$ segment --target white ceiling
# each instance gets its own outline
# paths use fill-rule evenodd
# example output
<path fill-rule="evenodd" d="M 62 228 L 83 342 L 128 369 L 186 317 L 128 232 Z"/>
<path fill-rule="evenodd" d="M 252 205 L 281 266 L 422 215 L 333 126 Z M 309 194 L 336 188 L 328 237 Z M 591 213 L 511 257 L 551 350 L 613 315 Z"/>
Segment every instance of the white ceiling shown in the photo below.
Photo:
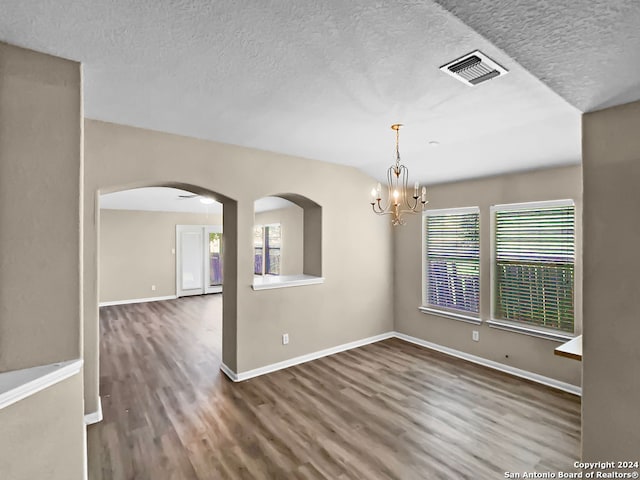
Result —
<path fill-rule="evenodd" d="M 435 0 L 508 54 L 581 111 L 591 111 L 640 99 L 640 2 L 636 0 L 579 0 L 547 1 L 513 0 L 506 1 L 484 0 Z"/>
<path fill-rule="evenodd" d="M 623 78 L 597 70 L 606 55 L 615 59 L 604 64 L 621 66 L 627 52 L 639 59 L 637 0 L 590 1 L 588 8 L 579 0 L 561 3 L 502 0 L 440 0 L 443 5 L 478 29 L 478 33 L 436 2 L 344 0 L 282 2 L 274 0 L 233 1 L 187 0 L 102 1 L 98 0 L 2 0 L 1 40 L 84 62 L 86 117 L 187 135 L 354 166 L 381 180 L 393 157 L 392 123 L 403 122 L 400 151 L 413 179 L 433 183 L 539 167 L 580 162 L 580 111 L 551 90 L 555 89 L 580 108 L 609 101 L 600 97 L 628 100 L 638 98 L 638 61 L 624 70 Z M 507 76 L 470 88 L 439 71 L 438 66 L 478 48 L 511 71 Z M 439 148 L 427 146 L 432 139 L 440 142 Z M 592 20 L 602 12 L 605 20 Z M 544 83 L 520 65 L 539 75 Z"/>
<path fill-rule="evenodd" d="M 100 209 L 107 209 L 175 212 L 213 214 L 222 214 L 223 210 L 221 203 L 217 202 L 207 205 L 200 202 L 200 196 L 188 198 L 181 198 L 180 195 L 194 196 L 193 192 L 167 187 L 144 187 L 100 195 Z M 254 202 L 254 209 L 256 213 L 295 206 L 292 202 L 278 197 L 264 197 Z"/>

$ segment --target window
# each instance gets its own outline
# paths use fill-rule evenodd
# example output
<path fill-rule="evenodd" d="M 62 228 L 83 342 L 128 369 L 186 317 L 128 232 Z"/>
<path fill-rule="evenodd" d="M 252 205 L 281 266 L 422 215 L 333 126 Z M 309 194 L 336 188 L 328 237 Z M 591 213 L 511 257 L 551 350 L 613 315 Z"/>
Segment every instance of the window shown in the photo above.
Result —
<path fill-rule="evenodd" d="M 209 269 L 209 285 L 212 286 L 222 285 L 222 233 L 213 232 L 209 232 L 209 260 L 210 264 Z"/>
<path fill-rule="evenodd" d="M 480 266 L 479 261 L 479 209 L 475 207 L 458 209 L 425 211 L 423 217 L 424 272 L 423 281 L 423 304 L 425 308 L 460 314 L 464 317 L 478 317 L 479 311 Z"/>
<path fill-rule="evenodd" d="M 281 271 L 281 224 L 273 224 L 271 225 L 259 225 L 254 227 L 254 275 L 280 275 Z"/>
<path fill-rule="evenodd" d="M 575 257 L 575 211 L 573 202 L 569 200 L 533 204 L 503 205 L 492 207 L 494 218 L 493 313 L 493 320 L 514 322 L 533 329 L 542 330 L 548 329 L 572 334 L 574 330 L 574 279 Z"/>

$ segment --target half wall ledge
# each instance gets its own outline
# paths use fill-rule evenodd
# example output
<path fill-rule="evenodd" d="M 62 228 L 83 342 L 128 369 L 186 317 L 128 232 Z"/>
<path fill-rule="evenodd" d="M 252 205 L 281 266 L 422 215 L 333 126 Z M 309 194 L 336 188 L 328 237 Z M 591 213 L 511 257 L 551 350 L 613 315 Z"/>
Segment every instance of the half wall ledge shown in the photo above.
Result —
<path fill-rule="evenodd" d="M 40 391 L 64 380 L 80 372 L 83 362 L 81 359 L 67 361 L 0 373 L 0 409 L 7 407 Z"/>
<path fill-rule="evenodd" d="M 264 276 L 254 276 L 254 280 L 252 286 L 251 286 L 253 290 L 262 290 L 282 288 L 292 287 L 324 283 L 324 277 L 315 276 L 303 274 L 296 275 Z"/>

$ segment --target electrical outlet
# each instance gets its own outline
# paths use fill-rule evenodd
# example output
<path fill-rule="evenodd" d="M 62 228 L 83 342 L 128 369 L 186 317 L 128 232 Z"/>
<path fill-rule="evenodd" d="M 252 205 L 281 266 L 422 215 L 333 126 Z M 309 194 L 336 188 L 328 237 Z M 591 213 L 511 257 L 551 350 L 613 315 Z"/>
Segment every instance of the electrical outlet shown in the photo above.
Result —
<path fill-rule="evenodd" d="M 478 342 L 479 340 L 479 331 L 475 330 L 473 330 L 472 333 L 472 340 Z"/>
<path fill-rule="evenodd" d="M 171 254 L 174 255 L 175 255 L 176 251 L 175 253 L 175 248 L 172 248 L 171 250 Z"/>
<path fill-rule="evenodd" d="M 152 291 L 156 291 L 156 285 L 152 285 L 151 288 Z"/>
<path fill-rule="evenodd" d="M 284 333 L 282 336 L 282 343 L 283 345 L 287 345 L 289 342 L 289 337 L 288 333 Z"/>

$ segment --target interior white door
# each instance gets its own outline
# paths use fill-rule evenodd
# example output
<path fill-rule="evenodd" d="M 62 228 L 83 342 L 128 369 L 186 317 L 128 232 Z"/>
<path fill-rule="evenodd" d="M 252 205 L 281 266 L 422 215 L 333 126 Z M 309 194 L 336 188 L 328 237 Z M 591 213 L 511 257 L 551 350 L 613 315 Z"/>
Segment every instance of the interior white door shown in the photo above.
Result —
<path fill-rule="evenodd" d="M 182 225 L 176 225 L 176 293 L 177 297 L 192 295 L 197 295 L 222 292 L 222 226 Z"/>
<path fill-rule="evenodd" d="M 204 228 L 201 226 L 177 225 L 176 230 L 176 259 L 177 263 L 176 276 L 176 293 L 178 297 L 192 295 L 199 295 L 205 293 L 204 270 L 204 251 L 203 247 L 204 239 Z"/>

